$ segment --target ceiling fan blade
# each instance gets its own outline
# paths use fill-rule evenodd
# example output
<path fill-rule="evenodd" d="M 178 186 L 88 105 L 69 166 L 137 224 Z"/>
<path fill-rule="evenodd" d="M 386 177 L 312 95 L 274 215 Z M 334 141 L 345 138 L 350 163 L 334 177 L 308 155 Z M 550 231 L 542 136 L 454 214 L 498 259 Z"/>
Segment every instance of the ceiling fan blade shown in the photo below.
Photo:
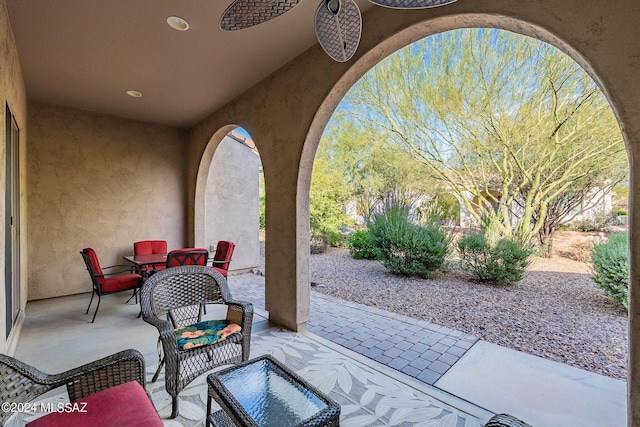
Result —
<path fill-rule="evenodd" d="M 362 20 L 360 11 L 356 3 L 352 0 L 323 0 L 316 11 L 315 20 L 315 29 L 318 40 L 320 44 L 327 54 L 333 59 L 339 62 L 346 62 L 354 55 L 358 46 L 360 40 L 362 28 Z"/>
<path fill-rule="evenodd" d="M 270 20 L 281 15 L 296 6 L 301 0 L 235 0 L 225 11 L 222 16 L 219 25 L 222 30 L 230 31 L 244 29 Z"/>
<path fill-rule="evenodd" d="M 391 8 L 400 9 L 417 9 L 434 7 L 449 4 L 454 2 L 457 0 L 369 0 L 370 2 L 380 6 Z"/>

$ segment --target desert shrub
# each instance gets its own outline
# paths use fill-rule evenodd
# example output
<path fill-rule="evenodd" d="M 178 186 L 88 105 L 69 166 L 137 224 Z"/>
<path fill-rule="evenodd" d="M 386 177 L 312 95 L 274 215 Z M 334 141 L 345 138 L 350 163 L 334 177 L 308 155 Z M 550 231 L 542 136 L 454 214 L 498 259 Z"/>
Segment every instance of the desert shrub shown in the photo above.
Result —
<path fill-rule="evenodd" d="M 259 228 L 260 230 L 264 230 L 266 226 L 265 205 L 265 197 L 264 195 L 260 195 L 259 200 Z"/>
<path fill-rule="evenodd" d="M 310 254 L 321 254 L 325 252 L 327 248 L 329 241 L 328 237 L 323 235 L 317 236 L 312 236 L 310 242 Z"/>
<path fill-rule="evenodd" d="M 346 239 L 348 248 L 353 259 L 377 259 L 378 255 L 378 251 L 374 245 L 370 234 L 367 229 L 360 229 L 348 235 Z"/>
<path fill-rule="evenodd" d="M 580 242 L 573 245 L 572 244 L 570 258 L 578 261 L 587 263 L 591 261 L 591 255 L 593 247 L 593 241 L 588 241 L 586 242 Z"/>
<path fill-rule="evenodd" d="M 341 182 L 339 177 L 334 170 L 331 169 L 330 164 L 326 159 L 315 159 L 309 198 L 309 208 L 310 230 L 312 236 L 327 236 L 329 246 L 341 246 L 344 238 L 340 230 L 342 226 L 351 224 L 351 221 L 343 211 L 343 208 L 347 203 L 349 196 L 348 188 Z"/>
<path fill-rule="evenodd" d="M 613 212 L 601 212 L 595 213 L 573 223 L 572 222 L 572 227 L 575 231 L 586 232 L 610 232 L 617 221 L 617 219 Z"/>
<path fill-rule="evenodd" d="M 331 231 L 327 233 L 328 245 L 334 247 L 344 247 L 345 243 L 345 238 L 344 234 L 339 231 L 331 230 Z"/>
<path fill-rule="evenodd" d="M 379 258 L 387 269 L 397 274 L 417 276 L 425 278 L 431 278 L 434 272 L 443 266 L 449 250 L 450 236 L 436 224 L 422 225 L 412 222 L 407 209 L 392 208 L 386 210 L 384 214 L 376 216 L 369 228 L 372 241 L 378 252 Z"/>
<path fill-rule="evenodd" d="M 516 283 L 522 279 L 526 268 L 529 264 L 532 250 L 519 242 L 508 238 L 502 238 L 492 246 L 484 233 L 471 233 L 458 240 L 458 247 L 461 258 L 461 266 L 473 274 L 480 282 L 491 282 L 499 284 L 505 284 Z"/>
<path fill-rule="evenodd" d="M 616 216 L 621 216 L 628 215 L 628 211 L 621 207 L 616 207 L 614 210 Z"/>
<path fill-rule="evenodd" d="M 425 219 L 426 222 L 429 222 L 445 224 L 459 224 L 460 220 L 460 204 L 457 198 L 451 194 L 436 194 L 428 202 L 422 203 L 418 203 L 417 210 L 418 216 Z"/>
<path fill-rule="evenodd" d="M 617 233 L 610 236 L 608 242 L 597 244 L 593 247 L 591 258 L 592 265 L 595 272 L 593 279 L 604 292 L 608 296 L 614 300 L 623 304 L 628 309 L 629 260 L 628 237 L 628 233 L 624 233 Z"/>

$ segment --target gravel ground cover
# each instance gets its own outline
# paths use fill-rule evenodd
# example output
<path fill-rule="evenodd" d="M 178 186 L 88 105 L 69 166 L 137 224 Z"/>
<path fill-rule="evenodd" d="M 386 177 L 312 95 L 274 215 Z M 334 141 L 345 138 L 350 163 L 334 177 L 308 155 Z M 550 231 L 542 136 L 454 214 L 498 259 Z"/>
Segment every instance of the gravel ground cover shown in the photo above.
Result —
<path fill-rule="evenodd" d="M 453 268 L 431 280 L 404 277 L 391 274 L 377 261 L 352 259 L 347 250 L 330 247 L 325 253 L 311 256 L 311 278 L 314 290 L 340 298 L 399 313 L 472 334 L 486 341 L 621 380 L 626 380 L 628 343 L 627 336 L 628 327 L 626 310 L 622 306 L 607 299 L 591 279 L 587 264 L 559 257 L 548 259 L 537 258 L 527 272 L 523 280 L 515 285 L 501 286 L 476 283 L 464 273 Z"/>

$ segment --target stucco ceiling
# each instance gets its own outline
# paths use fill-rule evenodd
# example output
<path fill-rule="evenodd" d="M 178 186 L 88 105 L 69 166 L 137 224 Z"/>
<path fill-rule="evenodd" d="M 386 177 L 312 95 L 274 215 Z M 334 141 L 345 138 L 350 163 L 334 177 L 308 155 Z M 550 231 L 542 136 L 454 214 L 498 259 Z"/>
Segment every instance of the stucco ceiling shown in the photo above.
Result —
<path fill-rule="evenodd" d="M 7 0 L 7 6 L 29 99 L 42 101 L 144 121 L 188 128 L 256 83 L 316 43 L 313 23 L 315 12 L 320 0 L 306 0 L 282 16 L 252 28 L 233 32 L 225 32 L 219 29 L 220 16 L 232 0 Z M 178 16 L 188 21 L 192 28 L 181 33 L 169 27 L 166 20 L 170 16 Z M 142 98 L 133 98 L 125 94 L 129 89 L 143 93 Z M 363 11 L 372 6 L 367 0 L 356 0 Z"/>

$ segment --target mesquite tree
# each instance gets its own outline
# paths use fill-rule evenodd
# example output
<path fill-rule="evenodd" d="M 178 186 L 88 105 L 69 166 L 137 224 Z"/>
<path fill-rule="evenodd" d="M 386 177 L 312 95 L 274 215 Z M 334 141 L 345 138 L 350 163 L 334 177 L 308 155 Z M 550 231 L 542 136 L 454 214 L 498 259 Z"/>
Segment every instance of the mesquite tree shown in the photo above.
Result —
<path fill-rule="evenodd" d="M 446 32 L 429 37 L 400 50 L 381 62 L 364 76 L 348 93 L 341 108 L 341 113 L 351 117 L 362 129 L 375 130 L 386 135 L 424 165 L 429 173 L 458 194 L 478 224 L 490 225 L 501 236 L 516 236 L 526 241 L 539 234 L 556 210 L 548 210 L 560 198 L 581 193 L 586 187 L 595 188 L 623 179 L 628 170 L 626 153 L 620 130 L 607 101 L 593 80 L 574 61 L 554 47 L 534 39 L 499 30 L 469 29 Z"/>

